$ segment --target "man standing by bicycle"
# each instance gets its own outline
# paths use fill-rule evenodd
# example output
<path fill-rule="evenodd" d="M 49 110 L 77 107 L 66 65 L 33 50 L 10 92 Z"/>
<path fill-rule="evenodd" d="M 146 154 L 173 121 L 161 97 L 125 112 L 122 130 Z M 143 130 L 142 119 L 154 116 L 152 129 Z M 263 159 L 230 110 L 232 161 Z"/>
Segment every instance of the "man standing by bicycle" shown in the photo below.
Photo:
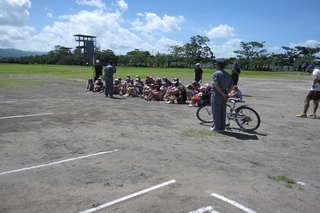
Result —
<path fill-rule="evenodd" d="M 226 65 L 225 61 L 221 59 L 217 60 L 215 65 L 217 70 L 213 75 L 212 89 L 211 102 L 212 113 L 214 124 L 210 130 L 218 132 L 224 132 L 225 128 L 226 120 L 226 103 L 228 98 L 229 98 L 228 94 L 232 91 L 233 81 L 231 75 L 227 72 L 224 69 Z"/>

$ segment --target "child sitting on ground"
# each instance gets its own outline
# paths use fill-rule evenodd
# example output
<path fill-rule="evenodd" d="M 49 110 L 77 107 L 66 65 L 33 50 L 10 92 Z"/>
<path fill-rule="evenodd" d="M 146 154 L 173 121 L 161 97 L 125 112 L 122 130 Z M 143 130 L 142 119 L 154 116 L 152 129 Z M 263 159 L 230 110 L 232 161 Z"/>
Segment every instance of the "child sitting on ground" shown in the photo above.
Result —
<path fill-rule="evenodd" d="M 188 106 L 191 107 L 195 107 L 197 103 L 198 106 L 202 105 L 202 96 L 206 95 L 207 94 L 207 90 L 206 87 L 202 86 L 200 89 L 200 92 L 197 94 L 196 94 L 191 98 L 190 103 Z"/>
<path fill-rule="evenodd" d="M 92 78 L 89 78 L 86 84 L 86 92 L 91 91 L 93 91 L 94 87 L 94 84 Z"/>
<path fill-rule="evenodd" d="M 153 90 L 151 90 L 150 94 L 146 100 L 149 101 L 153 100 L 155 101 L 159 101 L 163 100 L 163 94 L 161 90 L 160 91 L 160 87 L 159 85 L 155 85 Z"/>
<path fill-rule="evenodd" d="M 233 88 L 233 90 L 228 94 L 229 98 L 240 98 L 238 99 L 242 100 L 242 92 L 239 90 L 237 85 L 234 85 Z"/>
<path fill-rule="evenodd" d="M 97 81 L 94 86 L 93 92 L 100 92 L 102 90 L 103 86 L 103 81 L 102 83 L 101 78 L 100 76 L 97 80 Z"/>

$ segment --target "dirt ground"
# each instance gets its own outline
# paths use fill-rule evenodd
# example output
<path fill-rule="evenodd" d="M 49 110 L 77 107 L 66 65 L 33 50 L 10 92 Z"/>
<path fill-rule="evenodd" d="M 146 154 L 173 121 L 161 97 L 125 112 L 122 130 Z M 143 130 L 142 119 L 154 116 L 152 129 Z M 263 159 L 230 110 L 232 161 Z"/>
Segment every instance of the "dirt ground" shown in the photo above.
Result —
<path fill-rule="evenodd" d="M 281 213 L 320 212 L 320 160 L 319 125 L 320 119 L 298 118 L 294 116 L 302 111 L 303 102 L 312 81 L 257 80 L 240 78 L 239 88 L 243 92 L 246 103 L 251 103 L 261 118 L 261 126 L 254 132 L 248 133 L 238 129 L 235 122 L 231 122 L 232 129 L 223 134 L 216 133 L 209 131 L 210 125 L 201 125 L 195 114 L 197 108 L 190 108 L 186 105 L 171 105 L 160 102 L 146 101 L 138 98 L 116 99 L 104 98 L 104 95 L 85 92 L 85 81 L 71 81 L 67 84 L 51 85 L 34 89 L 0 90 L 0 197 L 0 213 L 41 212 L 79 212 L 89 210 L 93 212 L 139 212 L 143 213 L 172 212 L 215 212 L 207 210 L 198 210 L 204 207 L 212 207 L 217 213 L 260 212 Z M 282 181 L 273 180 L 282 175 L 302 184 L 286 184 Z M 212 195 L 214 193 L 231 200 L 231 204 Z M 134 197 L 126 197 L 146 189 L 151 189 Z M 151 191 L 153 186 L 173 181 Z M 108 204 L 101 210 L 93 208 Z"/>

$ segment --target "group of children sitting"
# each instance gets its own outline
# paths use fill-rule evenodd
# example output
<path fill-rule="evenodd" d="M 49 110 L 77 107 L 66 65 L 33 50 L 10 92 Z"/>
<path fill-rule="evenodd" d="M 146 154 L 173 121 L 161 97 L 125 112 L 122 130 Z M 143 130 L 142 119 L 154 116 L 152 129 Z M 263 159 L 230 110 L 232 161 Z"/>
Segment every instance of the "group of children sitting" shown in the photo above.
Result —
<path fill-rule="evenodd" d="M 114 94 L 125 97 L 139 97 L 148 101 L 164 101 L 168 104 L 178 103 L 179 104 L 185 104 L 189 99 L 189 107 L 200 106 L 205 103 L 209 103 L 210 98 L 211 94 L 211 86 L 208 82 L 202 87 L 198 82 L 194 81 L 186 86 L 183 85 L 179 78 L 175 78 L 171 81 L 165 77 L 155 79 L 149 75 L 143 80 L 137 75 L 134 81 L 128 74 L 125 81 L 120 78 L 115 78 L 113 85 Z M 86 91 L 99 92 L 103 93 L 105 87 L 102 81 L 101 76 L 94 83 L 91 78 L 87 80 L 86 87 Z M 231 97 L 236 97 L 242 99 L 242 95 L 241 92 L 235 84 L 232 91 L 229 95 Z"/>

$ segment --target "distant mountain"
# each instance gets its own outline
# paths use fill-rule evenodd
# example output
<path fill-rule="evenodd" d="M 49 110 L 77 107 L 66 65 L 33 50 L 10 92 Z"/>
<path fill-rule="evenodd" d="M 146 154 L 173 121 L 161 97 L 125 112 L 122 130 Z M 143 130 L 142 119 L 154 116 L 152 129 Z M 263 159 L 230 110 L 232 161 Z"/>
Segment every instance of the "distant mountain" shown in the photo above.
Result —
<path fill-rule="evenodd" d="M 48 53 L 46 52 L 38 52 L 28 51 L 24 51 L 12 48 L 6 48 L 8 49 L 2 48 L 0 48 L 0 58 L 7 57 L 21 57 L 33 55 L 33 56 L 38 55 L 43 55 Z"/>

